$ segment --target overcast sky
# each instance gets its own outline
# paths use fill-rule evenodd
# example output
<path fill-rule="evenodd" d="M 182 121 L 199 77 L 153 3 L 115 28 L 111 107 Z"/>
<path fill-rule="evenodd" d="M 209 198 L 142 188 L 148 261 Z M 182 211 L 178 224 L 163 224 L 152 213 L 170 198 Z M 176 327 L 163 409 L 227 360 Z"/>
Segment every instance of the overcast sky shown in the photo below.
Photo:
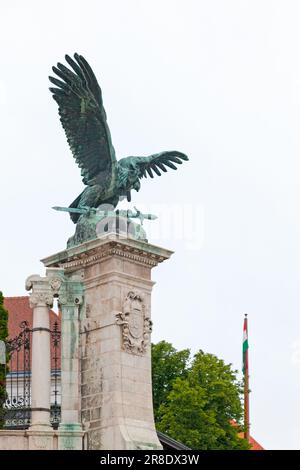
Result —
<path fill-rule="evenodd" d="M 6 296 L 25 295 L 24 280 L 31 273 L 44 273 L 40 259 L 63 249 L 74 228 L 67 214 L 53 211 L 52 205 L 68 206 L 84 187 L 59 122 L 56 105 L 48 90 L 48 78 L 52 65 L 77 51 L 88 59 L 98 77 L 117 156 L 144 155 L 177 148 L 191 157 L 178 171 L 143 181 L 141 192 L 132 194 L 134 204 L 159 213 L 160 219 L 147 225 L 151 233 L 150 241 L 176 252 L 171 259 L 153 270 L 153 279 L 157 282 L 153 294 L 154 342 L 165 338 L 177 347 L 211 352 L 241 369 L 242 325 L 244 311 L 249 314 L 251 402 L 251 434 L 267 449 L 300 449 L 300 294 L 300 184 L 300 3 L 296 0 L 150 0 L 54 0 L 50 2 L 11 0 L 0 4 L 1 72 L 0 76 L 1 136 L 1 173 L 0 288 Z"/>

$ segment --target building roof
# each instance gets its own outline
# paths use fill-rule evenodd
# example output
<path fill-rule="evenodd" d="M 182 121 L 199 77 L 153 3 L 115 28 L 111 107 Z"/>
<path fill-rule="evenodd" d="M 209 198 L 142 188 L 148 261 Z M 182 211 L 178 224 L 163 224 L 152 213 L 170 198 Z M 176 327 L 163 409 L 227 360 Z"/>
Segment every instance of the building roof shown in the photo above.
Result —
<path fill-rule="evenodd" d="M 157 435 L 161 444 L 162 445 L 164 450 L 191 450 L 190 448 L 172 438 L 171 438 L 165 434 L 159 431 L 157 431 Z"/>
<path fill-rule="evenodd" d="M 249 442 L 251 446 L 251 449 L 249 450 L 256 450 L 254 451 L 261 450 L 266 450 L 251 436 L 250 435 Z"/>
<path fill-rule="evenodd" d="M 9 339 L 12 339 L 18 336 L 22 330 L 21 325 L 22 321 L 27 321 L 29 329 L 32 329 L 33 311 L 30 307 L 29 302 L 29 296 L 22 296 L 18 297 L 4 297 L 4 306 L 7 310 L 9 314 L 8 317 L 8 325 Z M 22 370 L 22 366 L 24 359 L 22 347 L 17 358 L 15 353 L 12 355 L 12 359 L 9 365 L 11 373 L 17 370 Z M 57 315 L 54 311 L 50 310 L 50 329 L 53 330 L 55 322 L 58 322 L 59 331 L 61 322 L 60 315 Z M 54 348 L 52 340 L 51 343 L 51 366 L 53 370 L 55 368 L 54 361 Z M 57 367 L 60 368 L 60 342 L 57 351 L 57 357 L 58 355 Z"/>
<path fill-rule="evenodd" d="M 250 450 L 265 450 L 250 434 L 249 439 L 249 443 L 251 447 Z M 237 425 L 236 421 L 235 420 L 231 420 L 230 422 L 232 426 L 236 427 Z M 240 435 L 238 436 L 242 438 L 244 437 L 244 433 L 242 432 L 237 435 Z"/>

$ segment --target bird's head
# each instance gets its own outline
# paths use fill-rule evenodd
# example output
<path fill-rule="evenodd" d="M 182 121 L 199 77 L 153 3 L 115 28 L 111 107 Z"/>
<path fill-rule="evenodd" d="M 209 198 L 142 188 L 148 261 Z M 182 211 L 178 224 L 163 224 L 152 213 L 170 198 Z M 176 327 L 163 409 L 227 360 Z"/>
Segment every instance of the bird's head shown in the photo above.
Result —
<path fill-rule="evenodd" d="M 138 192 L 141 186 L 136 165 L 134 160 L 129 158 L 123 158 L 118 163 L 118 168 L 119 186 L 121 190 L 129 191 L 133 188 Z"/>

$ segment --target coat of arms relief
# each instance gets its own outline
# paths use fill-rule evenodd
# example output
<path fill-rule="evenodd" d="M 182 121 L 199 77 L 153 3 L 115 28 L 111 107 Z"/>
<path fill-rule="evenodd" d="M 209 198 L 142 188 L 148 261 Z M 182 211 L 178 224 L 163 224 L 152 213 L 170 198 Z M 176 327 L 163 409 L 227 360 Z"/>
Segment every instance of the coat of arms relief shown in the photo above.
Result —
<path fill-rule="evenodd" d="M 123 349 L 127 352 L 140 355 L 145 353 L 147 347 L 150 342 L 150 337 L 152 329 L 152 322 L 147 308 L 146 307 L 144 296 L 140 293 L 135 291 L 129 291 L 123 303 L 122 312 L 118 313 L 116 323 L 122 327 L 122 333 Z"/>

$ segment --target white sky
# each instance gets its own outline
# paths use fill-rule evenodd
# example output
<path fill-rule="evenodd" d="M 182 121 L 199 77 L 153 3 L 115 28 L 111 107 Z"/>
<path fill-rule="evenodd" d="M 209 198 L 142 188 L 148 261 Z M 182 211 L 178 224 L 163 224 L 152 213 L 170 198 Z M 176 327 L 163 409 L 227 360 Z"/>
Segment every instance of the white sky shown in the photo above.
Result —
<path fill-rule="evenodd" d="M 92 65 L 103 91 L 104 102 L 117 156 L 145 155 L 168 149 L 181 150 L 189 155 L 190 161 L 178 170 L 153 180 L 143 180 L 140 194 L 133 193 L 133 202 L 139 207 L 152 205 L 163 214 L 152 226 L 159 234 L 150 241 L 176 251 L 171 260 L 154 269 L 153 276 L 157 282 L 153 295 L 154 342 L 165 338 L 179 348 L 201 349 L 216 354 L 240 369 L 243 313 L 248 311 L 251 378 L 251 434 L 265 447 L 271 449 L 300 449 L 300 317 L 300 253 L 299 249 L 300 229 L 300 52 L 300 5 L 299 1 L 253 0 L 150 0 L 20 1 L 1 2 L 0 17 L 1 72 L 0 77 L 1 135 L 1 174 L 0 287 L 6 295 L 25 295 L 24 280 L 30 274 L 44 272 L 40 259 L 63 249 L 74 228 L 67 215 L 50 210 L 53 205 L 68 206 L 84 187 L 59 122 L 56 105 L 47 89 L 51 66 L 76 51 L 85 56 Z M 192 221 L 188 215 L 183 238 L 172 229 L 161 232 L 160 225 L 174 206 L 179 215 L 182 206 L 193 214 L 200 225 L 196 227 L 192 244 L 187 242 L 186 228 Z"/>

